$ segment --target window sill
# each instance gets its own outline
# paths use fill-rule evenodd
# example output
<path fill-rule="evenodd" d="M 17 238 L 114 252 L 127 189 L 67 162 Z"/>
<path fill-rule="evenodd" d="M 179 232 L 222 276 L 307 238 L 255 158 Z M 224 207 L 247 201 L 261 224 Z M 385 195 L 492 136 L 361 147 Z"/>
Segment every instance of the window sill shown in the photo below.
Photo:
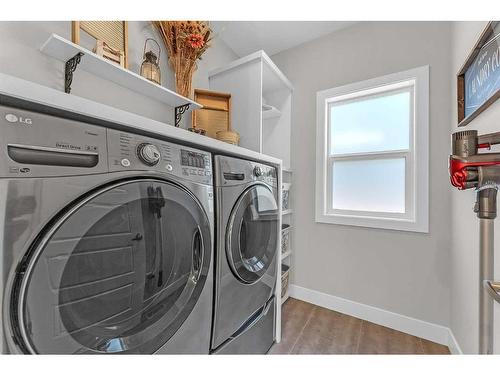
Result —
<path fill-rule="evenodd" d="M 414 232 L 427 233 L 429 232 L 428 221 L 424 220 L 414 220 L 364 216 L 346 215 L 331 214 L 327 215 L 325 214 L 316 215 L 316 223 L 343 225 L 369 228 L 382 229 Z"/>

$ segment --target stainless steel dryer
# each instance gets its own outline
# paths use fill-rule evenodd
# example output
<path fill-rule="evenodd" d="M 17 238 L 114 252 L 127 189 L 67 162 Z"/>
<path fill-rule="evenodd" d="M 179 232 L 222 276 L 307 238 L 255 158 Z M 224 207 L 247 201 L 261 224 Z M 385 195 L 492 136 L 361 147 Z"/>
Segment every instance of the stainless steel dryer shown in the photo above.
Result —
<path fill-rule="evenodd" d="M 213 288 L 212 264 L 213 226 L 213 195 L 211 157 L 209 153 L 134 134 L 24 110 L 0 107 L 0 244 L 2 267 L 2 353 L 208 353 L 210 346 Z"/>
<path fill-rule="evenodd" d="M 273 344 L 275 335 L 275 310 L 276 306 L 275 289 L 277 277 L 277 254 L 279 242 L 279 215 L 277 173 L 274 167 L 239 159 L 223 156 L 215 156 L 217 232 L 216 259 L 215 303 L 212 343 L 212 350 L 217 353 L 226 354 L 253 354 L 266 353 Z"/>

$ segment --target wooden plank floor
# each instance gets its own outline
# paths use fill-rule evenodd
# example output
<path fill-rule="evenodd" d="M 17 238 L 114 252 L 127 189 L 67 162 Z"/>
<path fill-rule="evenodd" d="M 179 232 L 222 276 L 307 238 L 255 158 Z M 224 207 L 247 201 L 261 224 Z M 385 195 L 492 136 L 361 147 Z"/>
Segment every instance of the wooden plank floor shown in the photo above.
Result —
<path fill-rule="evenodd" d="M 269 354 L 450 354 L 447 347 L 404 333 L 314 305 L 295 299 L 289 298 L 282 307 L 282 341 L 271 348 Z"/>

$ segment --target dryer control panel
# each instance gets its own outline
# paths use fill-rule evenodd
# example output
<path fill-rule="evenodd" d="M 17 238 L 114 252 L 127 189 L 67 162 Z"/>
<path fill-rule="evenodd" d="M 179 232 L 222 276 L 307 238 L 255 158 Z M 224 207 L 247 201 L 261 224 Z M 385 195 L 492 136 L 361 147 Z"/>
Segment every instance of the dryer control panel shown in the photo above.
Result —
<path fill-rule="evenodd" d="M 215 185 L 220 187 L 227 186 L 231 186 L 251 183 L 256 181 L 265 183 L 273 187 L 277 187 L 278 176 L 277 175 L 277 170 L 275 167 L 260 163 L 232 157 L 219 155 L 215 156 L 216 170 L 216 174 Z"/>
<path fill-rule="evenodd" d="M 160 140 L 126 132 L 111 129 L 107 129 L 107 136 L 109 165 L 110 171 L 141 170 L 148 170 L 171 174 L 183 178 L 196 182 L 207 184 L 212 184 L 212 166 L 210 153 Z"/>

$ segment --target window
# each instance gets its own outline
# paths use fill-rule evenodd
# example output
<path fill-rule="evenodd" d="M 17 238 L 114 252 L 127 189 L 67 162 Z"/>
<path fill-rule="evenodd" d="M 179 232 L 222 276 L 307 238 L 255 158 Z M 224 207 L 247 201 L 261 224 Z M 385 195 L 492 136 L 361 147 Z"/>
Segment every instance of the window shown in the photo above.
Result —
<path fill-rule="evenodd" d="M 407 71 L 331 89 L 317 93 L 317 156 L 316 179 L 316 222 L 424 232 L 428 232 L 428 124 L 429 70 L 426 66 Z"/>

